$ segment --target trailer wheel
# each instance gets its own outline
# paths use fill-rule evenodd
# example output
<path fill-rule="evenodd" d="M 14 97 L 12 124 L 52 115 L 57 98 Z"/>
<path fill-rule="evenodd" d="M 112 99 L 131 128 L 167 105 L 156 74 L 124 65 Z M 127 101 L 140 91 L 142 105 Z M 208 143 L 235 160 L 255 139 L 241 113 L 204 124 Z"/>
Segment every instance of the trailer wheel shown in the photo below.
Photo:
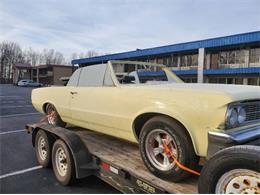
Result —
<path fill-rule="evenodd" d="M 65 143 L 61 140 L 60 139 L 56 140 L 53 146 L 52 156 L 52 160 L 53 170 L 57 180 L 63 185 L 68 185 L 72 183 L 75 179 L 75 168 L 73 158 L 69 149 Z"/>
<path fill-rule="evenodd" d="M 64 127 L 66 126 L 66 123 L 63 121 L 62 120 L 55 107 L 53 107 L 55 106 L 51 104 L 47 104 L 46 109 L 47 120 L 49 124 L 57 126 Z"/>
<path fill-rule="evenodd" d="M 210 194 L 208 193 L 227 194 L 242 194 L 240 193 L 249 194 L 260 194 L 260 156 L 259 158 L 260 150 L 260 146 L 255 146 L 243 145 L 241 146 L 236 146 L 225 149 L 218 152 L 208 161 L 205 164 L 200 175 L 198 187 L 199 193 L 203 193 Z"/>
<path fill-rule="evenodd" d="M 42 165 L 44 167 L 50 167 L 51 165 L 51 149 L 52 141 L 43 130 L 39 130 L 36 135 L 35 142 L 35 148 L 37 160 L 41 166 Z"/>
<path fill-rule="evenodd" d="M 198 160 L 199 160 L 194 151 L 193 145 L 184 128 L 178 123 L 170 118 L 165 117 L 161 116 L 156 116 L 146 122 L 141 131 L 139 139 L 140 149 L 141 155 L 144 162 L 148 169 L 155 175 L 161 178 L 166 179 L 177 182 L 187 178 L 190 174 L 182 169 L 176 165 L 175 161 L 169 155 L 164 152 L 163 143 L 167 145 L 178 160 L 182 164 L 187 167 L 194 169 L 198 164 Z"/>

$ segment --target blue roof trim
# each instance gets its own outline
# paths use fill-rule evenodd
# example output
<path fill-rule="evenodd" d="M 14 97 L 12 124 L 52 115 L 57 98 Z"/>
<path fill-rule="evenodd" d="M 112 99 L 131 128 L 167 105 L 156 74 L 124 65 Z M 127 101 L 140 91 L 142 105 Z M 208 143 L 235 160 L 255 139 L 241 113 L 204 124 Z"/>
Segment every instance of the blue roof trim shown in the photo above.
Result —
<path fill-rule="evenodd" d="M 248 68 L 237 68 L 221 69 L 212 69 L 204 70 L 204 74 L 207 75 L 225 74 L 258 74 L 256 73 L 260 74 L 260 67 L 252 67 Z"/>
<path fill-rule="evenodd" d="M 249 68 L 238 68 L 220 69 L 208 69 L 203 71 L 203 74 L 206 75 L 215 75 L 232 74 L 259 74 L 260 77 L 260 67 L 251 67 Z M 177 75 L 195 75 L 197 74 L 197 70 L 175 70 L 177 71 L 172 71 Z"/>
<path fill-rule="evenodd" d="M 142 77 L 143 75 L 143 77 L 146 76 L 156 76 L 154 77 L 158 76 L 162 76 L 166 74 L 165 73 L 164 71 L 153 72 L 147 71 L 143 71 L 145 72 L 138 72 L 138 76 Z"/>
<path fill-rule="evenodd" d="M 202 40 L 189 42 L 170 45 L 139 50 L 119 53 L 113 54 L 94 57 L 89 58 L 85 58 L 72 60 L 72 64 L 95 64 L 99 63 L 106 62 L 109 60 L 115 60 L 131 58 L 138 57 L 154 55 L 158 55 L 159 54 L 177 52 L 193 50 L 200 48 L 209 48 L 234 45 L 246 43 L 259 42 L 260 40 L 260 31 L 256 31 L 254 32 L 250 32 L 246 33 L 227 36 Z"/>
<path fill-rule="evenodd" d="M 176 70 L 174 71 L 173 72 L 177 75 L 197 75 L 197 70 Z"/>

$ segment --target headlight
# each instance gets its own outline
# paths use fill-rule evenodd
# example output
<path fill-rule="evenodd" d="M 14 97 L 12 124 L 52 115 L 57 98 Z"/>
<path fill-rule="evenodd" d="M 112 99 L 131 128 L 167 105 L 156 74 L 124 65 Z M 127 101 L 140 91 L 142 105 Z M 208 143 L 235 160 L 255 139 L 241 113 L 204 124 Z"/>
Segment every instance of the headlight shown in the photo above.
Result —
<path fill-rule="evenodd" d="M 243 124 L 241 123 L 245 122 L 246 118 L 246 112 L 244 108 L 240 106 L 238 107 L 237 108 L 238 116 L 238 120 L 239 124 Z"/>
<path fill-rule="evenodd" d="M 246 112 L 244 108 L 240 106 L 233 106 L 229 108 L 228 109 L 226 117 L 226 124 L 227 128 L 234 128 L 242 124 L 246 121 Z"/>
<path fill-rule="evenodd" d="M 227 113 L 227 117 L 226 121 L 228 128 L 232 128 L 236 126 L 238 122 L 238 114 L 236 110 L 236 108 L 230 108 Z"/>

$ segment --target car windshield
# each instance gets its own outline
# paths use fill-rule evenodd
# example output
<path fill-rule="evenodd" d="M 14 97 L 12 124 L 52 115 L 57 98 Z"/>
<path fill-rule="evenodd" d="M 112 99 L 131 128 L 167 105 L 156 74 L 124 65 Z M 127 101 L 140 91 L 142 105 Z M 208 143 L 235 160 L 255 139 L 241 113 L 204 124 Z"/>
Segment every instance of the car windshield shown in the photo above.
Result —
<path fill-rule="evenodd" d="M 157 64 L 146 63 L 138 62 L 131 62 L 127 63 L 123 62 L 112 62 L 113 69 L 119 83 L 122 84 L 153 84 L 172 83 L 181 82 L 179 78 L 174 74 L 173 74 L 171 70 L 167 69 L 166 66 Z"/>

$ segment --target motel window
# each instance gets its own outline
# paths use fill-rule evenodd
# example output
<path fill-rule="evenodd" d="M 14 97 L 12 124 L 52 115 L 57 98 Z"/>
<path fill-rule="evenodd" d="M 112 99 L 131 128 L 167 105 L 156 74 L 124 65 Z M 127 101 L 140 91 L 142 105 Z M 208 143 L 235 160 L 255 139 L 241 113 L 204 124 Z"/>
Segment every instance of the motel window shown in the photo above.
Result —
<path fill-rule="evenodd" d="M 172 66 L 172 56 L 170 56 L 168 57 L 167 66 L 171 67 L 169 66 Z"/>
<path fill-rule="evenodd" d="M 249 59 L 250 63 L 260 63 L 260 48 L 256 48 L 254 49 L 250 49 L 250 61 Z"/>
<path fill-rule="evenodd" d="M 191 60 L 192 66 L 198 66 L 198 54 L 193 55 L 191 56 Z"/>
<path fill-rule="evenodd" d="M 220 64 L 227 64 L 227 52 L 221 52 L 220 55 Z"/>
<path fill-rule="evenodd" d="M 178 65 L 178 56 L 177 55 L 173 55 L 172 58 L 172 62 L 170 66 L 175 67 L 179 66 Z"/>
<path fill-rule="evenodd" d="M 248 85 L 258 85 L 258 78 L 248 78 Z"/>
<path fill-rule="evenodd" d="M 186 67 L 187 65 L 187 56 L 181 56 L 181 65 L 182 67 Z"/>
<path fill-rule="evenodd" d="M 158 64 L 163 64 L 163 58 L 158 58 L 157 61 Z"/>
<path fill-rule="evenodd" d="M 166 61 L 168 62 L 163 64 L 166 65 L 169 67 L 177 67 L 178 60 L 178 56 L 172 55 L 167 57 L 164 59 L 168 59 Z"/>
<path fill-rule="evenodd" d="M 219 55 L 217 52 L 216 54 L 212 54 L 211 57 L 211 68 L 214 69 L 218 69 L 218 61 Z"/>
<path fill-rule="evenodd" d="M 229 84 L 233 84 L 233 78 L 227 78 L 227 82 L 225 83 Z"/>
<path fill-rule="evenodd" d="M 197 78 L 192 78 L 191 81 L 193 83 L 197 83 Z"/>
<path fill-rule="evenodd" d="M 218 79 L 216 78 L 209 78 L 209 83 L 218 83 Z"/>
<path fill-rule="evenodd" d="M 180 78 L 186 83 L 197 83 L 197 78 Z"/>
<path fill-rule="evenodd" d="M 153 58 L 151 59 L 149 59 L 148 62 L 153 63 L 155 63 L 156 60 Z"/>
<path fill-rule="evenodd" d="M 163 64 L 168 66 L 168 61 L 170 60 L 169 57 L 164 57 L 163 60 Z"/>
<path fill-rule="evenodd" d="M 243 78 L 235 78 L 235 84 L 243 84 Z"/>
<path fill-rule="evenodd" d="M 226 78 L 219 78 L 218 83 L 225 84 L 226 84 Z"/>
<path fill-rule="evenodd" d="M 214 78 L 209 78 L 209 83 L 213 83 L 226 84 L 232 84 L 243 85 L 243 77 L 228 78 L 224 78 L 212 77 Z M 248 85 L 260 85 L 260 78 L 254 77 L 252 78 L 248 78 Z"/>
<path fill-rule="evenodd" d="M 228 52 L 228 53 L 227 57 L 228 55 L 227 61 L 228 59 L 228 64 L 235 64 L 236 60 L 236 55 L 235 51 L 232 51 Z"/>
<path fill-rule="evenodd" d="M 230 64 L 244 64 L 245 62 L 245 50 L 235 50 L 231 51 L 226 51 L 220 52 L 219 59 L 219 61 L 221 65 Z"/>
<path fill-rule="evenodd" d="M 236 63 L 239 64 L 244 64 L 245 63 L 245 59 L 246 55 L 245 50 L 239 50 L 237 51 L 236 52 Z"/>
<path fill-rule="evenodd" d="M 198 54 L 193 54 L 195 55 L 187 55 L 181 56 L 181 65 L 182 67 L 191 66 L 197 66 L 198 64 Z"/>

